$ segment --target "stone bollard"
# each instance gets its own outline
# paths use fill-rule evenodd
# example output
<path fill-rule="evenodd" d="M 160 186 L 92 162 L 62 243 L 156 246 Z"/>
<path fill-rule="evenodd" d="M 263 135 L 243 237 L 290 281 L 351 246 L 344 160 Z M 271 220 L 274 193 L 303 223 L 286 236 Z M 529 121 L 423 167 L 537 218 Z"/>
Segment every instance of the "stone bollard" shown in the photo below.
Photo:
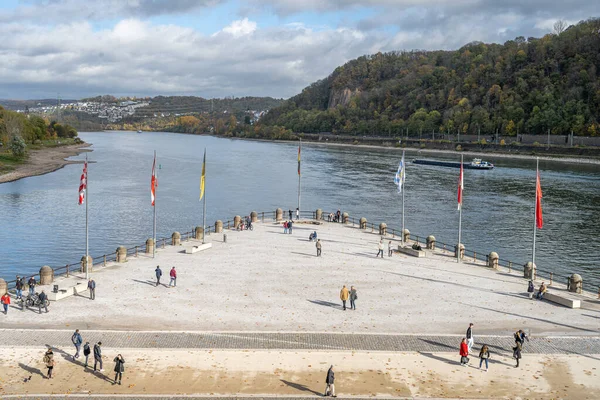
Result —
<path fill-rule="evenodd" d="M 455 259 L 458 255 L 457 253 L 460 252 L 460 258 L 461 260 L 464 259 L 465 247 L 462 243 L 457 244 L 459 245 L 455 245 L 455 250 L 454 255 Z"/>
<path fill-rule="evenodd" d="M 171 239 L 172 239 L 171 244 L 174 246 L 180 245 L 181 239 L 181 234 L 178 232 L 173 232 Z"/>
<path fill-rule="evenodd" d="M 410 231 L 408 229 L 404 229 L 402 233 L 403 233 L 403 240 L 405 243 L 409 241 L 410 239 Z"/>
<path fill-rule="evenodd" d="M 342 222 L 345 224 L 347 224 L 349 220 L 349 214 L 347 212 L 343 212 L 345 213 L 342 213 Z"/>
<path fill-rule="evenodd" d="M 204 232 L 204 228 L 199 226 L 195 228 L 194 233 L 194 238 L 197 240 L 201 240 L 203 237 Z"/>
<path fill-rule="evenodd" d="M 578 274 L 573 274 L 569 277 L 568 286 L 568 291 L 580 294 L 582 293 L 582 289 L 583 283 L 582 277 Z"/>
<path fill-rule="evenodd" d="M 379 235 L 384 236 L 387 234 L 387 224 L 382 222 L 382 223 L 379 224 Z"/>
<path fill-rule="evenodd" d="M 359 221 L 360 225 L 360 229 L 367 229 L 367 219 L 365 217 L 361 217 Z"/>
<path fill-rule="evenodd" d="M 86 269 L 85 260 L 85 256 L 86 255 L 82 256 L 80 261 L 81 267 L 80 272 L 84 273 L 87 272 Z M 88 256 L 88 266 L 89 270 L 88 270 L 90 273 L 93 269 L 93 260 L 91 256 Z"/>
<path fill-rule="evenodd" d="M 322 219 L 322 209 L 317 209 L 315 213 L 315 218 L 318 222 L 319 221 Z"/>
<path fill-rule="evenodd" d="M 7 293 L 7 284 L 5 280 L 1 278 L 0 279 L 0 294 L 5 295 L 3 294 Z"/>
<path fill-rule="evenodd" d="M 531 279 L 535 279 L 535 275 L 536 265 L 531 262 L 527 262 L 524 266 L 524 278 Z"/>
<path fill-rule="evenodd" d="M 116 262 L 118 263 L 122 263 L 127 261 L 127 251 L 126 247 L 122 246 L 119 246 L 116 250 Z"/>
<path fill-rule="evenodd" d="M 494 252 L 491 252 L 488 256 L 488 266 L 489 268 L 498 269 L 499 263 L 499 257 L 498 253 Z"/>
<path fill-rule="evenodd" d="M 435 236 L 431 235 L 429 235 L 426 239 L 426 245 L 427 249 L 431 250 L 435 250 L 436 246 L 436 240 Z"/>
<path fill-rule="evenodd" d="M 40 285 L 48 285 L 52 283 L 54 279 L 54 272 L 52 268 L 48 266 L 42 266 L 39 272 L 40 276 Z"/>
<path fill-rule="evenodd" d="M 283 210 L 281 208 L 277 208 L 276 211 L 276 222 L 281 222 L 283 219 Z"/>
<path fill-rule="evenodd" d="M 233 225 L 234 229 L 237 229 L 241 223 L 241 216 L 237 215 L 236 215 L 233 220 Z"/>
<path fill-rule="evenodd" d="M 250 213 L 251 221 L 252 223 L 257 222 L 258 222 L 258 216 L 257 212 L 253 211 Z"/>
<path fill-rule="evenodd" d="M 215 233 L 222 233 L 223 231 L 223 222 L 221 220 L 217 220 L 215 223 Z"/>
<path fill-rule="evenodd" d="M 145 253 L 148 254 L 153 254 L 155 245 L 153 238 L 149 238 L 146 242 L 146 246 Z"/>

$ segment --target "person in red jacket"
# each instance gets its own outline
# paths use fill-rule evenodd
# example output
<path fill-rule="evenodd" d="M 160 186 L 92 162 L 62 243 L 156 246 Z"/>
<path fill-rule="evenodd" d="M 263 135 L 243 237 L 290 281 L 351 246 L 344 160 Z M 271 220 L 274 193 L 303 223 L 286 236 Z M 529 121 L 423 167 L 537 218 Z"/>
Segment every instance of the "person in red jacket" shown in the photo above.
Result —
<path fill-rule="evenodd" d="M 172 267 L 171 271 L 170 272 L 170 280 L 169 287 L 170 287 L 172 283 L 175 288 L 176 286 L 176 282 L 177 274 L 175 268 L 176 267 Z"/>
<path fill-rule="evenodd" d="M 0 302 L 2 303 L 4 310 L 5 315 L 7 315 L 8 308 L 10 304 L 10 297 L 8 293 L 6 293 L 1 297 Z"/>
<path fill-rule="evenodd" d="M 468 353 L 468 348 L 467 339 L 463 338 L 461 343 L 460 346 L 460 350 L 461 362 L 460 360 L 461 365 L 466 366 L 469 360 L 468 357 L 469 351 Z"/>

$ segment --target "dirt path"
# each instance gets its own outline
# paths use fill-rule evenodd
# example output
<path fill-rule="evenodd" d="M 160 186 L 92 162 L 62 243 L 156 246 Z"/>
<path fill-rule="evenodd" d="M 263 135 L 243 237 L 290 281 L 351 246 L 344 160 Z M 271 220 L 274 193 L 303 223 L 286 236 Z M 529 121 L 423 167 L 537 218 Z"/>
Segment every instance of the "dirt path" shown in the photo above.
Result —
<path fill-rule="evenodd" d="M 71 164 L 80 163 L 77 161 L 67 161 L 66 158 L 77 155 L 84 151 L 92 151 L 85 148 L 91 145 L 87 143 L 34 150 L 30 151 L 28 161 L 24 164 L 17 166 L 15 170 L 0 175 L 0 183 L 12 182 L 23 178 L 41 175 L 58 170 L 66 165 Z"/>

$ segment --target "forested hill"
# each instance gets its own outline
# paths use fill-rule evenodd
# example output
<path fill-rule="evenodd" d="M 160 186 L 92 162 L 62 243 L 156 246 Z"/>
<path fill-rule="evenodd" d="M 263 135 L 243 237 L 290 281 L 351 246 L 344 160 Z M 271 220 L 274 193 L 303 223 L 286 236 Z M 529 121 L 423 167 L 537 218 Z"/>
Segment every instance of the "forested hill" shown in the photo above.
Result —
<path fill-rule="evenodd" d="M 266 126 L 281 126 L 296 132 L 328 132 L 353 134 L 394 135 L 423 132 L 477 133 L 479 127 L 482 133 L 500 133 L 504 135 L 515 135 L 519 133 L 546 133 L 549 128 L 554 135 L 573 132 L 577 135 L 600 135 L 600 19 L 591 19 L 540 38 L 518 37 L 503 44 L 470 43 L 455 51 L 421 51 L 380 53 L 355 59 L 338 68 L 326 79 L 316 82 L 268 113 L 260 122 Z"/>

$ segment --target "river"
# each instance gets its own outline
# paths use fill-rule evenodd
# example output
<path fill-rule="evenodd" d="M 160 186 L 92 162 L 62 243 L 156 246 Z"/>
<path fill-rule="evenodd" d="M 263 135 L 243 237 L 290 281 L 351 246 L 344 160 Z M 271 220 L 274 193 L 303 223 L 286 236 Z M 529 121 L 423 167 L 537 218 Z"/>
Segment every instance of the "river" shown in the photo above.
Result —
<path fill-rule="evenodd" d="M 112 252 L 120 245 L 131 246 L 143 244 L 152 234 L 152 210 L 149 191 L 153 152 L 157 151 L 159 164 L 157 201 L 158 237 L 165 237 L 176 231 L 185 232 L 202 223 L 202 208 L 198 198 L 203 151 L 207 148 L 207 224 L 256 211 L 271 211 L 278 207 L 295 209 L 297 202 L 297 144 L 249 141 L 168 133 L 88 132 L 79 135 L 92 145 L 89 170 L 89 212 L 90 254 L 96 256 Z M 69 165 L 56 172 L 0 185 L 0 277 L 12 280 L 15 275 L 37 272 L 42 264 L 57 267 L 78 261 L 85 252 L 85 207 L 77 205 L 80 165 Z M 539 268 L 565 275 L 576 272 L 583 276 L 585 289 L 594 290 L 600 283 L 600 243 L 597 239 L 600 217 L 600 166 L 540 160 L 543 203 L 544 227 L 537 232 L 536 263 Z M 328 146 L 307 143 L 302 148 L 302 210 L 341 210 L 373 222 L 385 222 L 393 228 L 401 228 L 401 199 L 392 181 L 402 153 L 396 149 L 387 149 Z M 484 157 L 498 166 L 492 171 L 465 170 L 462 242 L 482 255 L 494 250 L 503 258 L 522 264 L 531 258 L 535 185 L 535 160 Z M 412 233 L 425 236 L 433 233 L 440 242 L 456 243 L 458 227 L 456 195 L 458 169 L 408 164 L 405 191 L 405 225 Z M 407 161 L 417 157 L 458 161 L 457 155 L 427 155 L 407 150 Z"/>

